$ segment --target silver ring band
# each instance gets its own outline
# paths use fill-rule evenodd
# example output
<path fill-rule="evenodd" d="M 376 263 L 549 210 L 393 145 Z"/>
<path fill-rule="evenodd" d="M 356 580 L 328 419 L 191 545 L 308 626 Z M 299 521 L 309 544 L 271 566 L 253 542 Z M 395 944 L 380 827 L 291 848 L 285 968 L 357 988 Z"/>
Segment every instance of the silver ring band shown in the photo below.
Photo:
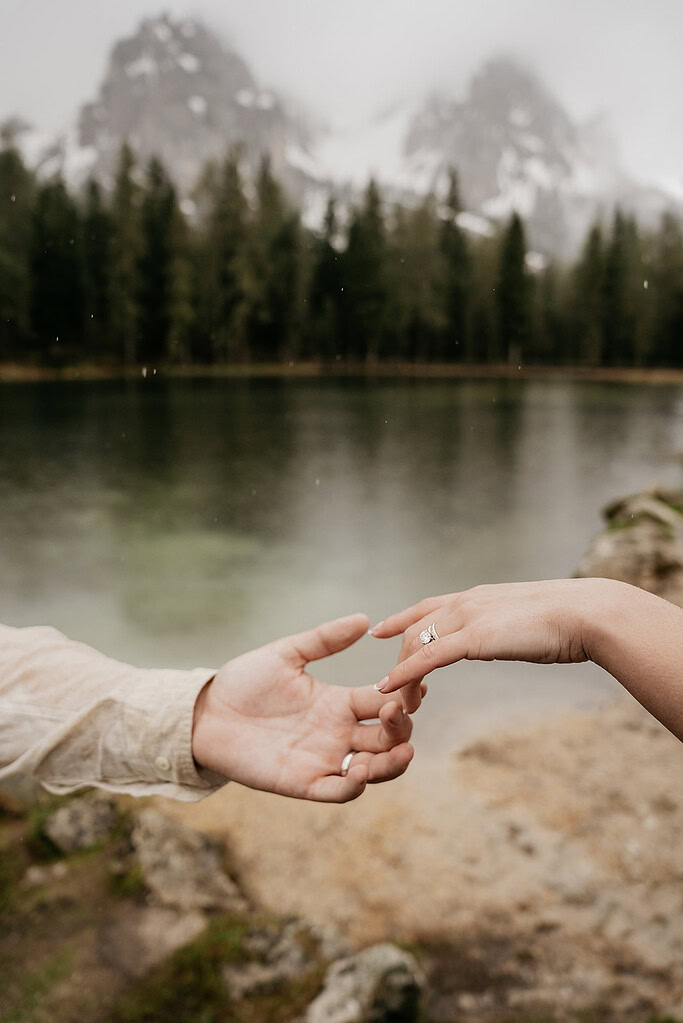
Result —
<path fill-rule="evenodd" d="M 340 775 L 344 778 L 347 774 L 352 760 L 357 751 L 351 749 L 344 757 L 341 763 L 340 771 Z"/>

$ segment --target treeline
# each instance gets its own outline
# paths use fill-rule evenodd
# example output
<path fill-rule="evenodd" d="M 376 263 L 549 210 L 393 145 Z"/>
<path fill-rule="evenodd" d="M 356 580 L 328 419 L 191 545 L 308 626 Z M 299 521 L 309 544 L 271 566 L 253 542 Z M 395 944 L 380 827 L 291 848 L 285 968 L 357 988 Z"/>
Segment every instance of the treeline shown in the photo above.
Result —
<path fill-rule="evenodd" d="M 523 223 L 515 214 L 494 238 L 465 234 L 457 222 L 461 207 L 455 171 L 445 201 L 428 196 L 417 206 L 387 205 L 371 181 L 361 202 L 342 216 L 331 199 L 320 232 L 308 231 L 264 160 L 255 180 L 243 181 L 237 154 L 207 168 L 193 196 L 192 216 L 187 216 L 164 166 L 157 160 L 139 169 L 128 146 L 123 147 L 113 188 L 105 194 L 95 181 L 74 196 L 59 178 L 40 182 L 25 166 L 17 149 L 7 143 L 0 151 L 0 359 L 58 363 L 80 361 L 149 366 L 171 362 L 208 364 L 308 360 L 533 363 L 618 366 L 683 365 L 683 234 L 679 220 L 667 214 L 656 232 L 642 233 L 633 218 L 617 210 L 608 226 L 595 224 L 575 265 L 530 270 Z"/>

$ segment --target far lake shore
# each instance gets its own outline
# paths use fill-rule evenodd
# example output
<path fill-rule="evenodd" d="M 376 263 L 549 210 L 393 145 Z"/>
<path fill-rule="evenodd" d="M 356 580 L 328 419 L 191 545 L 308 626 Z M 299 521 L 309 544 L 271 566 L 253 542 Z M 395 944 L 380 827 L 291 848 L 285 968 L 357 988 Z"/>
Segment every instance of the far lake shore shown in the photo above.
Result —
<path fill-rule="evenodd" d="M 317 362 L 255 363 L 214 366 L 194 364 L 151 367 L 139 365 L 129 367 L 83 363 L 57 367 L 40 365 L 5 362 L 0 364 L 0 384 L 48 381 L 110 381 L 158 377 L 178 379 L 221 378 L 333 378 L 356 377 L 373 378 L 458 379 L 462 380 L 483 379 L 556 380 L 664 385 L 683 385 L 683 369 L 673 368 L 558 366 L 490 364 L 418 363 L 394 362 L 354 362 L 324 363 Z"/>

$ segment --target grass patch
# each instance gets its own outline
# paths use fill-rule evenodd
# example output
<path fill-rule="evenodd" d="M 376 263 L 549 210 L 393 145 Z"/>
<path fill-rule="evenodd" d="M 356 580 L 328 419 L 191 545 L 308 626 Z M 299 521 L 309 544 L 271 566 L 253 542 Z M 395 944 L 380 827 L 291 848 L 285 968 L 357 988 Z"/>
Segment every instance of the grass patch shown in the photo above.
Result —
<path fill-rule="evenodd" d="M 139 899 L 145 895 L 148 890 L 144 880 L 142 869 L 136 863 L 128 869 L 122 872 L 111 873 L 110 878 L 110 890 L 113 895 L 118 898 L 122 898 Z"/>
<path fill-rule="evenodd" d="M 25 1023 L 40 1005 L 45 995 L 49 993 L 53 986 L 70 975 L 73 961 L 73 950 L 66 946 L 52 957 L 41 969 L 31 972 L 22 978 L 17 986 L 17 993 L 14 1006 L 1 1017 L 1 1023 Z"/>
<path fill-rule="evenodd" d="M 59 797 L 39 802 L 30 811 L 28 819 L 29 826 L 26 838 L 28 850 L 35 859 L 42 862 L 49 862 L 60 858 L 64 855 L 61 851 L 45 832 L 45 826 L 50 815 L 61 803 Z"/>
<path fill-rule="evenodd" d="M 211 922 L 202 935 L 133 985 L 120 999 L 108 1017 L 108 1023 L 178 1023 L 179 1019 L 198 1023 L 288 1023 L 299 1018 L 321 988 L 325 967 L 322 962 L 315 963 L 300 977 L 283 984 L 280 990 L 259 996 L 250 996 L 233 1003 L 221 970 L 227 964 L 245 962 L 254 957 L 244 948 L 244 939 L 254 922 L 228 917 L 220 917 Z"/>
<path fill-rule="evenodd" d="M 191 1020 L 195 1023 L 222 1023 L 229 1002 L 220 971 L 223 964 L 239 959 L 243 937 L 247 928 L 243 922 L 220 918 L 211 923 L 204 933 L 194 942 L 179 951 L 136 984 L 121 999 L 110 1017 L 112 1023 L 176 1023 L 180 1020 Z"/>

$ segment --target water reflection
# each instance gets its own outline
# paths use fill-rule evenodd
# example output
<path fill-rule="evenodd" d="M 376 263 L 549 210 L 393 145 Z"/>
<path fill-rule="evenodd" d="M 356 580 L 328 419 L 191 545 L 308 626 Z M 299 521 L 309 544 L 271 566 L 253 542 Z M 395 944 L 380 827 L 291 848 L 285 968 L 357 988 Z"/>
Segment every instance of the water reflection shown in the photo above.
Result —
<path fill-rule="evenodd" d="M 680 388 L 500 381 L 243 380 L 149 381 L 7 385 L 0 390 L 0 619 L 14 623 L 50 622 L 117 655 L 146 663 L 217 663 L 244 648 L 333 615 L 361 608 L 378 617 L 424 595 L 501 579 L 537 578 L 571 573 L 596 527 L 600 505 L 618 494 L 655 482 L 679 483 L 678 453 L 683 447 L 683 407 Z M 497 701 L 513 707 L 553 700 L 578 701 L 602 686 L 594 677 L 545 673 L 542 679 L 526 667 L 462 665 L 450 673 L 458 687 L 439 682 L 429 704 L 437 710 L 456 702 L 473 714 Z M 373 681 L 383 673 L 395 650 L 369 641 L 324 669 L 330 679 Z"/>

